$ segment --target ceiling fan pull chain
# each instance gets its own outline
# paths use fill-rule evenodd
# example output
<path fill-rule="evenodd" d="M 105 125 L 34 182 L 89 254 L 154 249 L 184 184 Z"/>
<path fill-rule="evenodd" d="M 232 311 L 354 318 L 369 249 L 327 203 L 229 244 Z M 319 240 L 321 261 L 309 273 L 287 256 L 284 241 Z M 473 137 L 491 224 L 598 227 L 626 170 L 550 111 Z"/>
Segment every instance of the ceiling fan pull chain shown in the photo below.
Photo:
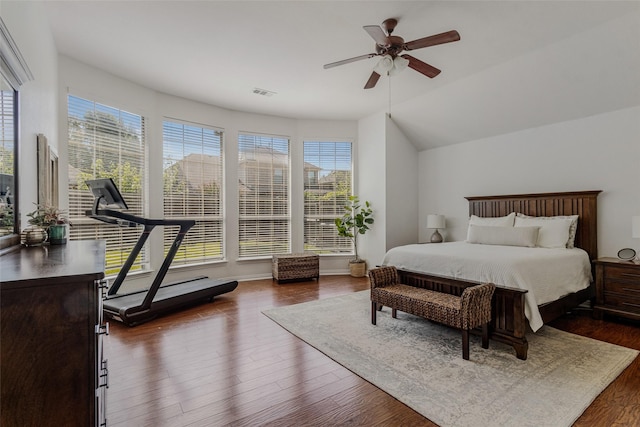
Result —
<path fill-rule="evenodd" d="M 388 117 L 391 118 L 391 77 L 389 74 L 389 72 L 387 72 L 388 82 Z"/>

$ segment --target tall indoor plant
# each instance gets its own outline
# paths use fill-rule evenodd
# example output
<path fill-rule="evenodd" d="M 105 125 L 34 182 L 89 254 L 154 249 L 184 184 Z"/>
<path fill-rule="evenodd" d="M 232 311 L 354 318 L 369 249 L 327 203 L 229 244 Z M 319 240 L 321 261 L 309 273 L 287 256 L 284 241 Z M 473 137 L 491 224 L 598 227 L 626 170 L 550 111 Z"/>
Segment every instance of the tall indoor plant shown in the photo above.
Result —
<path fill-rule="evenodd" d="M 368 227 L 374 223 L 373 212 L 368 201 L 364 201 L 364 207 L 359 200 L 358 196 L 349 196 L 349 200 L 344 207 L 345 211 L 343 216 L 335 219 L 335 224 L 337 228 L 339 236 L 349 238 L 353 242 L 355 258 L 349 262 L 351 275 L 355 277 L 360 277 L 364 276 L 366 268 L 365 261 L 360 258 L 358 254 L 358 235 L 364 235 L 370 228 Z"/>

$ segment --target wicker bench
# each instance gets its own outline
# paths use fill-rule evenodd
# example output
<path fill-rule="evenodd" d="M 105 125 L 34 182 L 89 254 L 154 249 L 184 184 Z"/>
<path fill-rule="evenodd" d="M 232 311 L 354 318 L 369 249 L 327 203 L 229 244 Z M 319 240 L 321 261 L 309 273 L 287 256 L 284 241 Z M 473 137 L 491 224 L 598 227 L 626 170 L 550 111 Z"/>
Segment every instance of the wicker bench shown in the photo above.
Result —
<path fill-rule="evenodd" d="M 284 281 L 290 281 L 308 279 L 319 278 L 319 255 L 311 253 L 296 253 L 292 254 L 287 254 L 273 255 L 272 260 L 272 277 L 279 282 Z"/>
<path fill-rule="evenodd" d="M 388 266 L 373 269 L 369 271 L 371 290 L 372 311 L 371 322 L 375 326 L 377 311 L 386 305 L 392 309 L 392 317 L 396 318 L 397 310 L 423 317 L 430 320 L 461 329 L 462 333 L 462 347 L 463 359 L 469 360 L 469 331 L 477 326 L 482 326 L 482 348 L 489 348 L 489 324 L 491 320 L 491 301 L 495 288 L 494 284 L 487 283 L 465 288 L 461 296 L 457 296 L 411 286 L 399 283 L 396 267 Z"/>

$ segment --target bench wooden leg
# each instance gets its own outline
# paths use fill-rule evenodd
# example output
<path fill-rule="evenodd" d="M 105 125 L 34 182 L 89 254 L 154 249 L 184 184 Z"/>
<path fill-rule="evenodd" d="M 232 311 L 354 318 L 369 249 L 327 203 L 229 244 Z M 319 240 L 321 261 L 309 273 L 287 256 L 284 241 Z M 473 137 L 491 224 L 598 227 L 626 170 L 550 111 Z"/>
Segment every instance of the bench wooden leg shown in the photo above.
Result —
<path fill-rule="evenodd" d="M 487 349 L 489 348 L 489 323 L 487 323 L 482 326 L 482 348 Z"/>
<path fill-rule="evenodd" d="M 392 308 L 392 318 L 397 318 L 397 310 L 394 308 Z"/>
<path fill-rule="evenodd" d="M 465 329 L 462 329 L 462 345 L 463 359 L 465 360 L 469 360 L 469 330 Z"/>
<path fill-rule="evenodd" d="M 371 323 L 374 325 L 376 325 L 377 304 L 377 303 L 372 301 L 371 310 Z"/>

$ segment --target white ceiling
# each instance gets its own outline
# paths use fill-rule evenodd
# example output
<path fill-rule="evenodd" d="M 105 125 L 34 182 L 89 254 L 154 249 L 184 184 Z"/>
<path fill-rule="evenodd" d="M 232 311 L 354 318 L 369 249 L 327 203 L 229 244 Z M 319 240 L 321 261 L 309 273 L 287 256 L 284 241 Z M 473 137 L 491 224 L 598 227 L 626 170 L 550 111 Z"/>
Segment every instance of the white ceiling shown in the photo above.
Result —
<path fill-rule="evenodd" d="M 640 104 L 640 2 L 634 1 L 319 1 L 46 1 L 47 11 L 57 49 L 64 55 L 158 91 L 230 109 L 294 118 L 355 120 L 391 108 L 391 117 L 420 149 L 467 141 Z M 399 20 L 395 33 L 407 41 L 454 29 L 461 33 L 461 41 L 412 51 L 413 55 L 443 71 L 432 80 L 408 68 L 395 78 L 382 77 L 374 89 L 362 89 L 378 58 L 373 58 L 325 70 L 323 64 L 374 52 L 374 42 L 361 26 L 379 24 L 390 16 Z M 271 98 L 253 94 L 254 87 L 276 92 Z"/>

